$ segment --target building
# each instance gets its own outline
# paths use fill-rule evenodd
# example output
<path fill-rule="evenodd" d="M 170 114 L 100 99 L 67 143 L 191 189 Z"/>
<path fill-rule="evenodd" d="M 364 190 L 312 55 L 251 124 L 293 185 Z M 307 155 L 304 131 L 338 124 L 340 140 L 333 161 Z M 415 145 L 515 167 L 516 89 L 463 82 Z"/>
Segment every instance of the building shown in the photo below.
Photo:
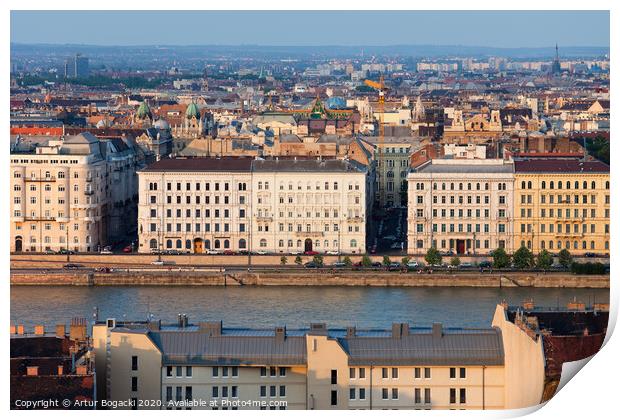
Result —
<path fill-rule="evenodd" d="M 139 182 L 138 229 L 139 239 L 138 252 L 146 252 L 166 250 L 201 253 L 211 250 L 222 252 L 226 250 L 239 251 L 249 250 L 251 214 L 251 169 L 252 159 L 244 158 L 178 158 L 176 159 L 163 159 L 138 172 Z"/>
<path fill-rule="evenodd" d="M 73 57 L 67 58 L 65 62 L 64 75 L 65 78 L 84 78 L 89 76 L 89 59 L 80 55 L 81 54 L 77 54 Z"/>
<path fill-rule="evenodd" d="M 120 241 L 136 230 L 137 186 L 136 171 L 142 164 L 137 146 L 127 139 L 99 139 L 87 132 L 75 136 L 26 139 L 17 137 L 11 146 L 11 252 L 38 251 L 69 249 L 79 252 L 93 252 L 106 245 Z"/>
<path fill-rule="evenodd" d="M 311 251 L 356 254 L 364 253 L 366 246 L 366 226 L 371 209 L 372 183 L 368 167 L 352 160 L 282 159 L 277 158 L 269 160 L 255 160 L 253 164 L 252 185 L 252 233 L 251 250 L 273 253 L 283 253 Z"/>
<path fill-rule="evenodd" d="M 512 227 L 514 167 L 512 162 L 499 159 L 432 159 L 411 170 L 407 176 L 408 186 L 408 254 L 423 254 L 432 246 L 442 252 L 453 252 L 459 255 L 472 254 L 486 254 L 498 248 L 505 248 L 508 253 L 512 252 Z"/>
<path fill-rule="evenodd" d="M 33 332 L 27 332 L 23 325 L 11 325 L 10 338 L 10 384 L 11 409 L 92 409 L 96 400 L 95 383 L 95 365 L 90 353 L 90 342 L 87 336 L 87 327 L 85 319 L 73 319 L 67 335 L 66 325 L 57 325 L 54 332 L 46 332 L 44 326 L 36 325 Z M 65 398 L 73 402 L 79 401 L 85 405 L 81 406 L 75 405 L 67 407 L 60 404 Z M 39 403 L 39 406 L 26 406 L 27 403 Z"/>
<path fill-rule="evenodd" d="M 610 244 L 610 181 L 609 166 L 599 161 L 588 161 L 572 158 L 563 159 L 553 158 L 515 159 L 514 224 L 514 250 L 524 245 L 536 254 L 545 249 L 552 253 L 556 253 L 563 249 L 567 249 L 574 255 L 582 255 L 586 253 L 609 254 Z"/>
<path fill-rule="evenodd" d="M 531 300 L 519 307 L 510 307 L 505 303 L 496 306 L 491 328 L 447 328 L 438 323 L 428 327 L 412 326 L 406 323 L 393 323 L 391 329 L 329 328 L 323 323 L 311 323 L 309 328 L 276 327 L 272 329 L 224 328 L 222 321 L 191 324 L 186 315 L 180 315 L 176 324 L 165 324 L 160 321 L 128 322 L 111 319 L 93 325 L 93 343 L 97 373 L 106 380 L 98 381 L 97 395 L 109 400 L 162 400 L 162 406 L 140 407 L 150 409 L 179 409 L 186 408 L 235 410 L 240 409 L 272 410 L 281 409 L 417 409 L 514 409 L 530 407 L 546 401 L 556 392 L 562 363 L 590 357 L 599 350 L 604 339 L 608 317 L 608 305 L 598 305 L 589 309 L 579 302 L 570 302 L 567 309 L 536 309 Z"/>

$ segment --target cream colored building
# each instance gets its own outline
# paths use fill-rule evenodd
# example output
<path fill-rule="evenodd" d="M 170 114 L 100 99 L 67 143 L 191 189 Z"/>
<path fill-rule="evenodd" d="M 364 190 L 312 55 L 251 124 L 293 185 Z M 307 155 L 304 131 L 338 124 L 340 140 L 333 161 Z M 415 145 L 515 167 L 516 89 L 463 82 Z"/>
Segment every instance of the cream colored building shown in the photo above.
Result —
<path fill-rule="evenodd" d="M 253 161 L 252 186 L 252 231 L 251 250 L 273 253 L 303 252 L 308 251 L 350 253 L 360 254 L 365 252 L 366 236 L 366 225 L 370 212 L 373 185 L 368 167 L 352 160 L 288 159 L 257 160 Z"/>
<path fill-rule="evenodd" d="M 433 159 L 411 170 L 408 176 L 408 254 L 423 254 L 433 246 L 441 252 L 451 251 L 457 254 L 486 254 L 500 247 L 511 253 L 513 245 L 512 234 L 514 168 L 512 162 L 499 159 Z"/>
<path fill-rule="evenodd" d="M 532 159 L 515 161 L 514 238 L 514 249 L 524 246 L 536 254 L 545 249 L 552 253 L 556 253 L 566 248 L 571 254 L 578 255 L 589 253 L 610 255 L 610 181 L 609 166 L 599 161 L 583 161 L 579 159 Z"/>
<path fill-rule="evenodd" d="M 143 163 L 140 152 L 136 144 L 126 139 L 98 139 L 88 132 L 77 135 L 65 138 L 27 139 L 17 138 L 11 147 L 11 166 L 10 170 L 11 196 L 10 235 L 11 234 L 11 252 L 55 250 L 68 249 L 80 252 L 94 252 L 99 248 L 123 239 L 129 233 L 135 230 L 137 198 L 137 179 L 135 172 Z"/>
<path fill-rule="evenodd" d="M 249 249 L 251 214 L 251 170 L 252 158 L 178 158 L 161 160 L 138 172 L 140 187 L 138 214 L 139 252 L 170 250 L 181 252 L 203 253 L 210 250 L 221 252 L 228 250 L 237 251 Z"/>
<path fill-rule="evenodd" d="M 243 328 L 223 328 L 221 322 L 203 322 L 191 325 L 183 314 L 176 325 L 164 325 L 158 321 L 129 323 L 111 320 L 92 326 L 98 384 L 97 394 L 100 400 L 125 401 L 152 400 L 153 404 L 138 409 L 171 409 L 192 407 L 203 409 L 445 409 L 498 409 L 527 407 L 541 403 L 545 361 L 541 338 L 529 335 L 509 321 L 503 306 L 498 306 L 493 322 L 494 328 L 475 329 L 445 328 L 440 324 L 433 324 L 432 328 L 412 327 L 403 323 L 394 323 L 391 330 L 329 329 L 323 323 L 315 323 L 304 329 L 275 328 L 271 330 L 255 330 Z"/>

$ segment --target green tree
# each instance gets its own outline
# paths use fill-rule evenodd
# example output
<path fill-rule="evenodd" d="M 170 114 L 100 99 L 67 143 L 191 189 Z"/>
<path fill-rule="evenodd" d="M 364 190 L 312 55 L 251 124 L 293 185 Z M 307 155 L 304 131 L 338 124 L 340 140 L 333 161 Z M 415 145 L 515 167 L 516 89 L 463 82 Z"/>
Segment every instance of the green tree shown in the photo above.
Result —
<path fill-rule="evenodd" d="M 437 249 L 433 247 L 429 248 L 425 256 L 425 261 L 430 265 L 432 265 L 437 264 L 435 265 L 441 264 L 442 260 L 442 256 L 441 255 Z"/>
<path fill-rule="evenodd" d="M 570 267 L 573 261 L 573 259 L 570 253 L 567 249 L 563 249 L 559 252 L 558 256 L 559 260 L 559 264 L 566 268 Z"/>
<path fill-rule="evenodd" d="M 521 269 L 532 267 L 534 264 L 534 257 L 531 251 L 525 246 L 521 246 L 513 255 L 513 261 L 516 268 Z"/>
<path fill-rule="evenodd" d="M 498 268 L 504 268 L 510 265 L 510 257 L 503 248 L 498 248 L 492 252 L 491 255 L 493 258 L 493 267 Z"/>
<path fill-rule="evenodd" d="M 401 262 L 403 266 L 407 266 L 409 264 L 410 260 L 411 260 L 409 256 L 406 256 L 401 259 Z"/>
<path fill-rule="evenodd" d="M 536 266 L 541 269 L 545 270 L 550 268 L 553 263 L 553 258 L 551 254 L 546 250 L 543 249 L 538 255 L 536 261 Z"/>
<path fill-rule="evenodd" d="M 343 260 L 344 263 L 346 267 L 352 267 L 352 262 L 349 256 L 346 256 Z"/>
<path fill-rule="evenodd" d="M 383 266 L 389 266 L 391 264 L 391 260 L 390 260 L 389 256 L 385 255 L 387 256 L 383 256 L 383 263 L 382 261 Z"/>
<path fill-rule="evenodd" d="M 316 255 L 313 257 L 313 261 L 318 267 L 322 267 L 323 265 L 323 257 L 320 255 Z"/>
<path fill-rule="evenodd" d="M 282 265 L 286 265 L 287 263 L 287 258 L 286 256 L 282 256 L 280 259 L 281 266 Z"/>
<path fill-rule="evenodd" d="M 450 263 L 452 266 L 457 267 L 459 266 L 461 262 L 459 257 L 455 256 L 456 257 L 452 257 Z"/>
<path fill-rule="evenodd" d="M 362 258 L 361 263 L 363 267 L 370 267 L 372 264 L 372 262 L 369 256 L 368 255 L 364 255 Z"/>
<path fill-rule="evenodd" d="M 297 256 L 296 256 L 295 260 L 295 264 L 300 265 L 302 264 L 302 259 L 299 255 Z"/>

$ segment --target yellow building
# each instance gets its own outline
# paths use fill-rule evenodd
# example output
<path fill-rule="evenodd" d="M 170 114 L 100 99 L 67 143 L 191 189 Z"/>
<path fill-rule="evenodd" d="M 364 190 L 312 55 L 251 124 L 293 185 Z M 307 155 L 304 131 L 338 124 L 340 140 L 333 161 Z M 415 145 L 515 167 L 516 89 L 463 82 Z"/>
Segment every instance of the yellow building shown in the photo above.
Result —
<path fill-rule="evenodd" d="M 556 253 L 565 248 L 573 255 L 583 255 L 587 253 L 609 255 L 610 227 L 610 187 L 609 166 L 599 161 L 584 161 L 577 159 L 531 159 L 515 161 L 514 208 L 514 250 L 524 245 L 536 254 L 545 249 L 552 253 Z"/>
<path fill-rule="evenodd" d="M 391 330 L 329 329 L 322 323 L 312 323 L 309 328 L 287 330 L 284 326 L 263 330 L 240 328 L 223 328 L 221 322 L 204 322 L 189 324 L 186 316 L 180 314 L 178 325 L 163 325 L 160 321 L 142 322 L 117 322 L 113 319 L 93 325 L 93 339 L 98 377 L 98 399 L 136 403 L 138 409 L 257 409 L 490 409 L 518 408 L 540 404 L 544 374 L 544 355 L 541 339 L 533 340 L 503 317 L 503 307 L 498 307 L 493 328 L 472 329 L 446 328 L 434 323 L 431 328 L 411 327 L 405 323 L 393 323 Z M 150 406 L 139 405 L 144 401 L 154 401 Z"/>

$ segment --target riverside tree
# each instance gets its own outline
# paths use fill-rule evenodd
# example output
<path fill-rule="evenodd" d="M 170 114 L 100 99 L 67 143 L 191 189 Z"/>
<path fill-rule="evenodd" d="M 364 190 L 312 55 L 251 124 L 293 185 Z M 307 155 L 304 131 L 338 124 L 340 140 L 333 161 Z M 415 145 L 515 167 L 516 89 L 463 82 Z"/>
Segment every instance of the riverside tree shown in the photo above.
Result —
<path fill-rule="evenodd" d="M 510 257 L 503 248 L 498 248 L 492 252 L 491 255 L 493 258 L 493 267 L 500 269 L 503 268 L 508 267 L 510 264 Z"/>
<path fill-rule="evenodd" d="M 437 265 L 441 264 L 442 260 L 442 256 L 441 255 L 437 249 L 433 247 L 429 248 L 425 256 L 425 261 L 430 265 Z"/>
<path fill-rule="evenodd" d="M 573 259 L 570 253 L 567 249 L 563 249 L 559 252 L 558 256 L 559 260 L 559 264 L 566 268 L 570 267 L 573 261 Z"/>
<path fill-rule="evenodd" d="M 545 270 L 549 269 L 553 263 L 553 259 L 552 255 L 546 250 L 544 249 L 537 255 L 536 266 L 539 268 Z"/>
<path fill-rule="evenodd" d="M 282 265 L 286 265 L 287 263 L 287 258 L 286 256 L 282 256 L 280 259 L 281 266 Z"/>
<path fill-rule="evenodd" d="M 296 256 L 295 260 L 295 264 L 300 265 L 302 264 L 302 259 L 299 255 L 297 256 Z"/>
<path fill-rule="evenodd" d="M 372 264 L 372 262 L 369 256 L 368 255 L 364 255 L 362 258 L 361 263 L 363 267 L 370 267 Z"/>
<path fill-rule="evenodd" d="M 343 258 L 343 262 L 347 268 L 352 266 L 352 262 L 349 256 L 345 256 L 344 260 Z"/>
<path fill-rule="evenodd" d="M 523 269 L 531 267 L 534 265 L 534 257 L 531 251 L 525 246 L 521 246 L 513 255 L 513 260 L 515 267 L 519 269 Z"/>

